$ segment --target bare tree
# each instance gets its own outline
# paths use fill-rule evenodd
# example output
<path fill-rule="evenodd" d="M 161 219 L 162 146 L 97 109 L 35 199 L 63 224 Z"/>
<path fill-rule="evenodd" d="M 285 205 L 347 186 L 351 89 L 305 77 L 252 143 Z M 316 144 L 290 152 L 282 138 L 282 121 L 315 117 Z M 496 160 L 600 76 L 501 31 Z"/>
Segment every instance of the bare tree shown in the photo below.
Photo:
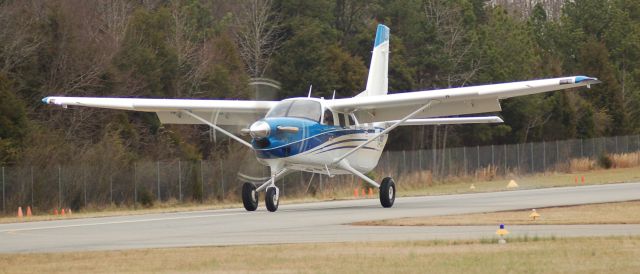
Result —
<path fill-rule="evenodd" d="M 258 0 L 244 1 L 236 19 L 235 37 L 240 49 L 240 53 L 245 63 L 248 72 L 251 77 L 262 77 L 266 71 L 269 65 L 271 56 L 278 47 L 281 41 L 280 30 L 279 24 L 280 20 L 277 13 L 272 8 L 272 1 L 268 0 L 260 1 Z"/>
<path fill-rule="evenodd" d="M 441 68 L 436 77 L 445 82 L 449 88 L 456 86 L 465 86 L 475 75 L 480 68 L 479 60 L 475 58 L 470 58 L 475 42 L 470 36 L 465 26 L 461 8 L 451 2 L 442 0 L 424 0 L 424 13 L 428 21 L 434 26 L 437 39 L 442 43 L 442 51 L 447 61 L 445 66 Z M 438 147 L 438 133 L 437 126 L 433 126 L 432 148 L 433 146 L 433 174 L 438 173 L 440 168 L 444 170 L 446 149 L 448 138 L 448 132 L 450 127 L 445 125 L 442 131 L 441 145 L 442 149 L 441 162 L 440 167 L 437 166 L 436 148 Z"/>

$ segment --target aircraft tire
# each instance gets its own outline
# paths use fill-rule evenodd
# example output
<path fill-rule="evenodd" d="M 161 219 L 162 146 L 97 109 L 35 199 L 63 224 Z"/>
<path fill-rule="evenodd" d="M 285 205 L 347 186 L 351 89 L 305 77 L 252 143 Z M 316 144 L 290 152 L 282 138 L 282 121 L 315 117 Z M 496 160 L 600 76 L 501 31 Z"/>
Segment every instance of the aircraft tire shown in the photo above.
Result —
<path fill-rule="evenodd" d="M 242 197 L 244 208 L 248 211 L 255 211 L 258 207 L 259 195 L 257 191 L 256 190 L 256 186 L 252 183 L 246 182 L 243 184 L 242 191 Z"/>
<path fill-rule="evenodd" d="M 276 188 L 274 187 L 269 187 L 267 190 L 265 199 L 265 203 L 267 208 L 270 212 L 274 212 L 277 211 L 279 203 L 279 199 Z"/>
<path fill-rule="evenodd" d="M 387 177 L 382 180 L 379 190 L 380 199 L 381 205 L 385 208 L 389 208 L 393 206 L 395 199 L 396 189 L 395 184 L 392 178 L 391 177 Z"/>

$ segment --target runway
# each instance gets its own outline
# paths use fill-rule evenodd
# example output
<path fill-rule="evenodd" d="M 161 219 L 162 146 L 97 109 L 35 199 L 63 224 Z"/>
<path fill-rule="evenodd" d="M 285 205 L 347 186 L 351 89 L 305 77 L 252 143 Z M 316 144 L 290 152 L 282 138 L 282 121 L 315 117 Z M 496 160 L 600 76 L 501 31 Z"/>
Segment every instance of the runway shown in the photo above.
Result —
<path fill-rule="evenodd" d="M 140 248 L 175 247 L 218 245 L 242 245 L 288 243 L 447 239 L 482 238 L 493 238 L 496 226 L 379 227 L 353 226 L 348 224 L 359 221 L 419 216 L 430 216 L 536 208 L 556 206 L 632 200 L 640 200 L 640 183 L 615 184 L 453 195 L 397 198 L 393 208 L 386 209 L 381 207 L 378 199 L 352 200 L 282 205 L 276 213 L 266 212 L 263 199 L 257 212 L 247 212 L 242 208 L 234 209 L 139 215 L 6 224 L 0 225 L 0 252 L 6 253 L 21 252 L 48 252 L 98 250 L 114 250 Z M 506 224 L 512 236 L 570 236 L 640 235 L 640 225 L 538 225 L 510 226 Z"/>

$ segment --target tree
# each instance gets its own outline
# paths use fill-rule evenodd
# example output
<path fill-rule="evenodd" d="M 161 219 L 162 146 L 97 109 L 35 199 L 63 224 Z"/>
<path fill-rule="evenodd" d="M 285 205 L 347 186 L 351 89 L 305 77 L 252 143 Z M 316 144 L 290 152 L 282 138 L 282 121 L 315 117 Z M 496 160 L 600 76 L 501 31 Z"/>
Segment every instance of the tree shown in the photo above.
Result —
<path fill-rule="evenodd" d="M 251 0 L 243 3 L 236 17 L 236 25 L 234 33 L 239 47 L 239 51 L 245 63 L 248 72 L 251 77 L 262 77 L 265 73 L 270 63 L 272 54 L 277 50 L 280 45 L 281 39 L 278 13 L 272 11 L 272 1 L 268 0 L 263 1 Z"/>

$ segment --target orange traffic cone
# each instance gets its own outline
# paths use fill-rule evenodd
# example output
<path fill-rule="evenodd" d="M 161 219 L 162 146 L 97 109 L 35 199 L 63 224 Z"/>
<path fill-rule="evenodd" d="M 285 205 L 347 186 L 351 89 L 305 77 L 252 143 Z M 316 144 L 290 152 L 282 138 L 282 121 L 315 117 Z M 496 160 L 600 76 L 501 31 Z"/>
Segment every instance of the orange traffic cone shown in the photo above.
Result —
<path fill-rule="evenodd" d="M 17 215 L 18 218 L 22 218 L 23 216 L 23 215 L 22 209 L 19 205 Z"/>
<path fill-rule="evenodd" d="M 354 198 L 358 198 L 359 194 L 359 192 L 357 188 L 355 188 L 354 191 Z"/>
<path fill-rule="evenodd" d="M 366 198 L 366 193 L 364 188 L 363 187 L 361 194 L 362 197 L 365 198 Z"/>
<path fill-rule="evenodd" d="M 26 215 L 28 216 L 26 217 L 31 217 L 32 216 L 32 212 L 30 206 L 28 206 Z"/>
<path fill-rule="evenodd" d="M 583 175 L 581 179 L 582 179 L 582 183 L 584 186 L 585 182 L 585 178 Z"/>
<path fill-rule="evenodd" d="M 57 209 L 58 208 L 54 209 L 54 215 L 57 216 L 58 216 L 58 210 Z"/>
<path fill-rule="evenodd" d="M 369 192 L 368 195 L 369 193 L 369 198 L 373 198 L 373 192 L 372 188 L 369 188 Z"/>
<path fill-rule="evenodd" d="M 61 216 L 65 216 L 65 210 L 63 207 L 60 212 L 60 214 Z"/>

